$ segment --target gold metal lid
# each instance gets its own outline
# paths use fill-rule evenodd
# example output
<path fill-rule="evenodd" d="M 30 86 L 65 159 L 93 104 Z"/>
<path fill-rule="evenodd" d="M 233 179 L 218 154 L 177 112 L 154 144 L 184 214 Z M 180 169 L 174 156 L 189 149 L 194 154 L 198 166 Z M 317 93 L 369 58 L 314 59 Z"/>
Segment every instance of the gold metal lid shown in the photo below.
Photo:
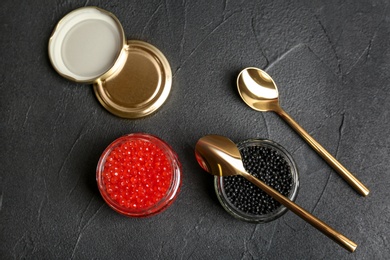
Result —
<path fill-rule="evenodd" d="M 110 112 L 118 116 L 126 118 L 138 118 L 146 116 L 154 112 L 164 103 L 168 96 L 172 85 L 172 73 L 168 62 L 164 55 L 155 47 L 145 42 L 140 41 L 130 40 L 124 48 L 127 54 L 127 58 L 122 69 L 104 79 L 98 80 L 94 85 L 94 90 L 97 97 L 101 104 Z"/>

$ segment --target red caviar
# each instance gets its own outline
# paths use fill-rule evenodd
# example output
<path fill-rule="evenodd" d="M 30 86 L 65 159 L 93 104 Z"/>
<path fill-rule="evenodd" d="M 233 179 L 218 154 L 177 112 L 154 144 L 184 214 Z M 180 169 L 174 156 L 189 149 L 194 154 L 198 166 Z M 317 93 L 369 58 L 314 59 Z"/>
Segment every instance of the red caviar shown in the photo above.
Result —
<path fill-rule="evenodd" d="M 131 134 L 120 138 L 113 142 L 106 150 L 103 154 L 99 162 L 97 173 L 97 178 L 101 194 L 108 204 L 118 212 L 131 216 L 147 216 L 159 212 L 169 206 L 175 198 L 179 189 L 181 179 L 180 166 L 176 155 L 167 144 L 156 137 L 144 134 Z"/>

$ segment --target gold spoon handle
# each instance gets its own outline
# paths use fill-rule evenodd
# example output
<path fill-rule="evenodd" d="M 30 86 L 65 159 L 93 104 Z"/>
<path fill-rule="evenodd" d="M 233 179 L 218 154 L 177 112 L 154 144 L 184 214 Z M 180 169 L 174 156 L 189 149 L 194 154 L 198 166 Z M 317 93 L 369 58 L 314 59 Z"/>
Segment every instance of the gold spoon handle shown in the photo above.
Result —
<path fill-rule="evenodd" d="M 291 126 L 310 146 L 330 165 L 334 170 L 340 174 L 343 179 L 357 191 L 360 195 L 367 196 L 369 193 L 369 189 L 366 187 L 354 176 L 336 159 L 324 148 L 312 137 L 296 122 L 281 108 L 274 111 Z"/>
<path fill-rule="evenodd" d="M 341 246 L 350 252 L 354 252 L 357 246 L 358 245 L 340 233 L 333 229 L 325 223 L 308 212 L 307 211 L 288 199 L 272 188 L 253 176 L 245 172 L 241 172 L 241 175 L 263 190 L 265 192 L 287 208 L 310 224 L 314 227 L 333 240 Z"/>

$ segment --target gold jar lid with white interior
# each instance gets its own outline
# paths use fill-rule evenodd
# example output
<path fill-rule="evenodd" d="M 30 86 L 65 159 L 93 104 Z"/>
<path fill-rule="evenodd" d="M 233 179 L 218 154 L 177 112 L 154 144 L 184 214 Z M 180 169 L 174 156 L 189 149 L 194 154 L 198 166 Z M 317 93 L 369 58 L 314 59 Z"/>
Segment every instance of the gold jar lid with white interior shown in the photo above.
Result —
<path fill-rule="evenodd" d="M 111 13 L 96 7 L 84 7 L 72 11 L 59 21 L 49 40 L 49 55 L 52 65 L 60 75 L 75 82 L 92 83 L 97 97 L 101 104 L 109 111 L 118 116 L 126 118 L 138 118 L 146 116 L 156 111 L 165 101 L 169 95 L 172 83 L 172 73 L 168 62 L 164 55 L 154 46 L 142 41 L 126 40 L 123 29 L 118 19 Z"/>

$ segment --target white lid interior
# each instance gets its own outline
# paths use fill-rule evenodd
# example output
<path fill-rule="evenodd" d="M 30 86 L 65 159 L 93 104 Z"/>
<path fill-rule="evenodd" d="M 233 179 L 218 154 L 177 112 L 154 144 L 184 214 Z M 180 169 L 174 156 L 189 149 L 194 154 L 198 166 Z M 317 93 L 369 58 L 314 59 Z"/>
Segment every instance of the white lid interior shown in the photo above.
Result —
<path fill-rule="evenodd" d="M 49 44 L 49 56 L 52 63 L 56 70 L 62 75 L 77 81 L 86 82 L 93 82 L 112 68 L 119 55 L 124 43 L 124 35 L 123 30 L 119 22 L 114 16 L 109 13 L 94 7 L 84 7 L 76 10 L 68 14 L 59 22 L 50 39 Z"/>

